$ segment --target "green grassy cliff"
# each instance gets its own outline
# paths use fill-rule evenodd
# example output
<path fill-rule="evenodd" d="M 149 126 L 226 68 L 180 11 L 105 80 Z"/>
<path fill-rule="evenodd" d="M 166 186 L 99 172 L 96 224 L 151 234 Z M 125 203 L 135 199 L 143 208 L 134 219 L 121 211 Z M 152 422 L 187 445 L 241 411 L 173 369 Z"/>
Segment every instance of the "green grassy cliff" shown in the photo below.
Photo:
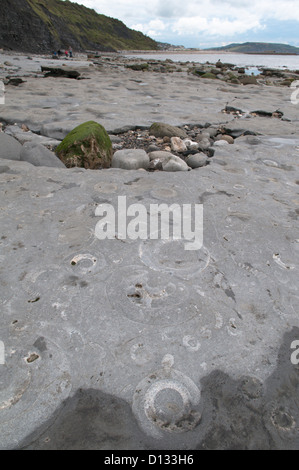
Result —
<path fill-rule="evenodd" d="M 1 23 L 0 36 L 0 48 L 23 51 L 36 52 L 55 50 L 59 48 L 65 48 L 71 45 L 74 50 L 90 50 L 109 51 L 137 49 L 157 49 L 157 42 L 139 32 L 129 29 L 121 21 L 96 13 L 93 9 L 65 0 L 12 0 L 0 0 L 0 19 Z"/>

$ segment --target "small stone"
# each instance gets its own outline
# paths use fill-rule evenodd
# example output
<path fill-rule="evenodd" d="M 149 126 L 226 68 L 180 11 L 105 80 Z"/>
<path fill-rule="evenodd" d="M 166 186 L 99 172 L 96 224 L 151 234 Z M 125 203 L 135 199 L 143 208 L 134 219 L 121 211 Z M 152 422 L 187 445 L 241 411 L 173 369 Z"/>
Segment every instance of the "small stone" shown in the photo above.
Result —
<path fill-rule="evenodd" d="M 112 143 L 104 127 L 98 123 L 93 121 L 88 121 L 76 127 L 68 134 L 57 148 L 56 152 L 59 157 L 68 168 L 73 167 L 80 167 L 88 169 L 93 169 L 106 168 L 110 166 L 112 157 Z"/>
<path fill-rule="evenodd" d="M 257 79 L 253 76 L 249 76 L 247 77 L 246 77 L 239 79 L 242 84 L 245 85 L 253 85 L 251 84 L 255 85 L 258 84 Z"/>
<path fill-rule="evenodd" d="M 207 157 L 205 154 L 201 153 L 196 153 L 198 154 L 190 155 L 191 156 L 187 157 L 186 162 L 189 167 L 193 169 L 194 169 L 205 166 L 207 163 Z"/>
<path fill-rule="evenodd" d="M 170 156 L 169 152 L 160 150 L 151 152 L 148 154 L 150 161 L 157 159 L 161 160 L 162 161 L 166 159 L 169 160 Z"/>
<path fill-rule="evenodd" d="M 159 170 L 159 171 L 163 170 L 162 163 L 162 161 L 158 158 L 156 158 L 151 161 L 149 165 L 148 170 L 152 171 L 156 171 Z"/>
<path fill-rule="evenodd" d="M 200 147 L 199 146 L 198 142 L 191 141 L 190 139 L 186 139 L 183 141 L 186 146 L 188 150 L 196 150 Z"/>
<path fill-rule="evenodd" d="M 160 151 L 158 150 L 160 150 L 158 146 L 154 144 L 150 144 L 148 148 L 148 152 Z"/>
<path fill-rule="evenodd" d="M 215 141 L 213 145 L 213 146 L 217 146 L 221 147 L 222 146 L 229 145 L 227 141 L 225 140 L 217 140 L 219 141 Z"/>
<path fill-rule="evenodd" d="M 216 137 L 216 141 L 218 141 L 222 140 L 226 141 L 230 144 L 233 144 L 234 142 L 234 138 L 232 136 L 224 134 L 225 135 L 220 134 Z"/>
<path fill-rule="evenodd" d="M 183 139 L 188 137 L 187 133 L 183 130 L 175 126 L 170 125 L 168 124 L 156 122 L 152 124 L 149 130 L 149 134 L 163 139 L 165 136 L 172 137 L 179 137 Z"/>
<path fill-rule="evenodd" d="M 181 158 L 174 155 L 169 152 L 161 151 L 154 151 L 156 152 L 152 152 L 148 155 L 151 162 L 155 160 L 155 164 L 151 164 L 151 167 L 158 164 L 163 166 L 162 167 L 163 171 L 175 172 L 176 171 L 185 171 L 189 169 L 190 169 L 184 160 L 181 159 Z"/>
<path fill-rule="evenodd" d="M 210 133 L 209 131 L 205 131 L 201 133 L 202 138 L 209 139 L 210 139 Z"/>
<path fill-rule="evenodd" d="M 119 168 L 127 170 L 131 170 L 143 168 L 148 169 L 150 161 L 148 154 L 144 150 L 138 149 L 122 149 L 124 150 L 119 150 L 115 152 L 112 158 L 112 165 L 111 163 L 112 168 Z"/>
<path fill-rule="evenodd" d="M 198 149 L 205 150 L 209 148 L 211 144 L 209 140 L 210 139 L 204 138 L 200 141 Z"/>

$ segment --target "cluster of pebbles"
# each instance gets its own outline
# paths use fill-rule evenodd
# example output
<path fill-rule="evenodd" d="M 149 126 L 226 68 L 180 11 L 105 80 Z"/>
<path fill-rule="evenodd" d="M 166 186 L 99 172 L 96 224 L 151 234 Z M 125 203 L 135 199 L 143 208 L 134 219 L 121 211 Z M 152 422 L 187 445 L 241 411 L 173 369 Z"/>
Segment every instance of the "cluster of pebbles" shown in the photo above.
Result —
<path fill-rule="evenodd" d="M 204 125 L 186 125 L 181 128 L 181 136 L 168 136 L 160 137 L 151 134 L 151 129 L 146 129 L 138 128 L 134 130 L 129 130 L 124 133 L 110 136 L 116 157 L 123 156 L 122 161 L 132 159 L 135 150 L 142 150 L 148 154 L 150 162 L 146 169 L 150 171 L 162 170 L 167 171 L 175 171 L 198 168 L 209 164 L 210 160 L 214 155 L 215 151 L 215 147 L 223 146 L 234 143 L 234 137 L 230 135 L 225 127 L 212 127 L 208 122 Z M 166 166 L 163 165 L 165 158 L 169 162 L 170 158 L 175 164 Z M 126 168 L 126 163 L 119 167 Z M 141 154 L 136 152 L 136 156 Z M 114 162 L 115 166 L 119 165 Z"/>

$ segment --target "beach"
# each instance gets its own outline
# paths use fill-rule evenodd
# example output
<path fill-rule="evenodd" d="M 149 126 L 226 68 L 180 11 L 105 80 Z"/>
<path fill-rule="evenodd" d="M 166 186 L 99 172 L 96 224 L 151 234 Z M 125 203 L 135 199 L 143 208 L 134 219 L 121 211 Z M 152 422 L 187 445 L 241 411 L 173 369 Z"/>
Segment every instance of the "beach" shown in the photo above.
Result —
<path fill-rule="evenodd" d="M 190 63 L 127 58 L 120 54 L 89 54 L 67 59 L 2 52 L 0 56 L 0 80 L 4 84 L 0 112 L 0 209 L 1 227 L 0 340 L 5 352 L 1 362 L 0 421 L 1 449 L 105 449 L 125 450 L 260 449 L 297 449 L 299 440 L 298 388 L 299 384 L 297 355 L 291 356 L 299 339 L 298 298 L 298 195 L 299 117 L 295 71 L 269 70 L 255 77 L 218 63 L 202 66 Z M 175 205 L 183 220 L 184 208 L 203 208 L 203 241 L 198 250 L 185 249 L 186 232 L 176 239 L 133 237 L 128 224 L 126 236 L 116 231 L 113 237 L 100 239 L 96 231 L 99 215 L 112 208 L 121 218 L 120 197 L 125 197 L 128 222 L 134 211 L 149 215 L 157 204 Z M 111 138 L 114 166 L 103 169 L 76 167 L 66 168 L 55 152 L 62 140 L 75 128 L 88 120 L 101 124 Z M 155 122 L 178 128 L 183 134 L 158 136 L 149 132 Z M 54 74 L 41 68 L 61 69 Z M 137 163 L 147 157 L 148 165 Z M 69 78 L 75 70 L 77 78 Z"/>

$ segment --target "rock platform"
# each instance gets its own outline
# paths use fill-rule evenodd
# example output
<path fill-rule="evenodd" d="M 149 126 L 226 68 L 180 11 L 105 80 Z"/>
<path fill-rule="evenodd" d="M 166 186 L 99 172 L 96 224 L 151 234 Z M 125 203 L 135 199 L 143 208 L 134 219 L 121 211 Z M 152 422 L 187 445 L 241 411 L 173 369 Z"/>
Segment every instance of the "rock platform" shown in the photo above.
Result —
<path fill-rule="evenodd" d="M 200 449 L 299 449 L 299 368 L 295 346 L 299 342 L 298 291 L 299 138 L 298 133 L 298 107 L 290 102 L 290 89 L 282 86 L 227 84 L 217 80 L 205 80 L 183 71 L 165 74 L 127 69 L 119 57 L 98 65 L 76 67 L 86 80 L 42 76 L 30 68 L 29 59 L 18 57 L 26 72 L 19 87 L 5 86 L 5 105 L 0 105 L 0 120 L 4 129 L 17 124 L 20 135 L 22 123 L 50 149 L 78 124 L 92 119 L 103 125 L 111 135 L 119 136 L 130 129 L 147 129 L 156 121 L 178 126 L 224 127 L 235 131 L 234 143 L 216 146 L 208 165 L 185 171 L 174 172 L 111 168 L 103 170 L 41 166 L 0 155 L 0 277 L 0 339 L 5 351 L 0 368 L 0 449 L 13 449 L 191 450 Z M 126 205 L 140 204 L 149 212 L 153 204 L 203 205 L 203 246 L 197 250 L 185 250 L 184 239 L 123 239 L 117 231 L 114 238 L 101 240 L 96 236 L 97 206 L 108 205 L 118 209 L 120 196 L 126 196 Z M 248 116 L 252 110 L 283 111 L 283 117 Z M 227 103 L 249 114 L 240 117 L 222 111 Z M 33 58 L 47 67 L 52 60 Z"/>

